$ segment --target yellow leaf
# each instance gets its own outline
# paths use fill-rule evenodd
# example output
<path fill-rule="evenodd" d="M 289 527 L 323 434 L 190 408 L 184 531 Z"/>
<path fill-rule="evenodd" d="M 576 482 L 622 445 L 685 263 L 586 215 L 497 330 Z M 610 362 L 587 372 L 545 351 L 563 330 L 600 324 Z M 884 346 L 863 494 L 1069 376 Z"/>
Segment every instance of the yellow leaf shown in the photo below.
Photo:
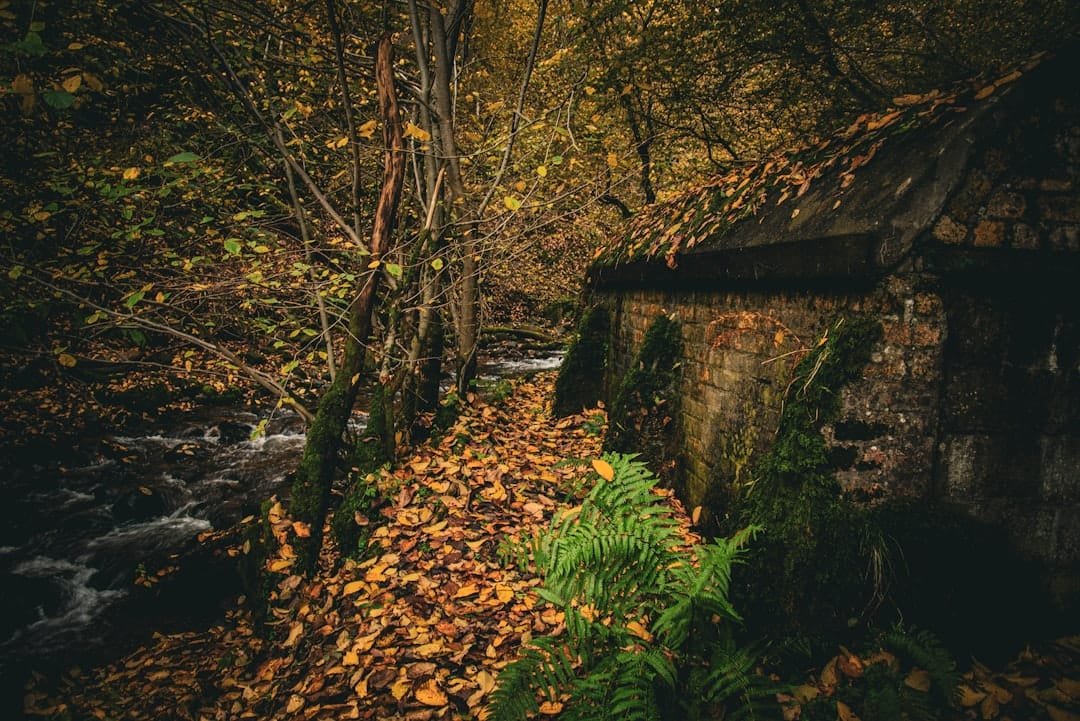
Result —
<path fill-rule="evenodd" d="M 614 477 L 614 469 L 609 463 L 601 459 L 593 459 L 591 463 L 593 468 L 604 480 L 611 481 Z"/>
<path fill-rule="evenodd" d="M 918 691 L 924 692 L 928 692 L 931 686 L 931 679 L 930 675 L 927 671 L 920 669 L 913 669 L 906 677 L 904 683 L 909 687 Z"/>
<path fill-rule="evenodd" d="M 855 713 L 848 705 L 841 701 L 837 701 L 837 713 L 839 721 L 860 721 L 859 717 Z"/>
<path fill-rule="evenodd" d="M 65 353 L 60 353 L 57 359 L 59 364 L 64 367 L 70 368 L 75 366 L 77 362 L 75 357 L 69 354 Z"/>
<path fill-rule="evenodd" d="M 514 596 L 513 589 L 508 586 L 501 584 L 497 584 L 495 588 L 497 597 L 500 602 L 505 604 L 511 600 Z"/>
<path fill-rule="evenodd" d="M 391 693 L 396 700 L 400 701 L 409 691 L 411 684 L 403 669 L 401 673 L 391 688 Z"/>
<path fill-rule="evenodd" d="M 128 167 L 123 173 L 123 180 L 133 180 L 138 178 L 141 173 L 140 169 L 136 167 Z"/>
<path fill-rule="evenodd" d="M 85 47 L 84 43 L 78 42 L 72 42 L 67 46 L 67 50 L 72 51 L 76 51 L 84 48 Z"/>
<path fill-rule="evenodd" d="M 287 648 L 294 646 L 298 641 L 303 632 L 304 628 L 302 622 L 293 622 L 290 628 L 290 631 L 286 640 L 283 645 Z"/>
<path fill-rule="evenodd" d="M 381 264 L 381 260 L 377 259 L 372 261 L 367 265 L 368 270 L 369 269 L 374 269 L 378 268 Z"/>
<path fill-rule="evenodd" d="M 374 135 L 376 129 L 378 125 L 378 121 L 374 119 L 371 119 L 360 125 L 357 129 L 357 134 L 364 139 L 371 139 Z"/>
<path fill-rule="evenodd" d="M 365 581 L 357 580 L 346 584 L 343 589 L 342 594 L 344 596 L 351 595 L 361 590 L 365 587 Z"/>
<path fill-rule="evenodd" d="M 477 594 L 479 589 L 475 583 L 467 583 L 459 588 L 457 592 L 453 596 L 454 599 L 459 599 L 468 597 Z"/>
<path fill-rule="evenodd" d="M 627 623 L 626 628 L 630 634 L 647 642 L 651 642 L 654 636 L 638 621 L 634 620 Z"/>
<path fill-rule="evenodd" d="M 270 572 L 281 572 L 286 570 L 294 564 L 294 559 L 276 559 L 268 563 L 267 568 Z"/>
<path fill-rule="evenodd" d="M 416 699 L 421 703 L 428 706 L 439 707 L 446 705 L 449 701 L 448 697 L 438 686 L 435 680 L 431 679 L 419 687 L 415 693 Z"/>
<path fill-rule="evenodd" d="M 698 525 L 702 514 L 702 506 L 699 505 L 694 508 L 691 514 L 691 521 L 692 525 Z"/>
<path fill-rule="evenodd" d="M 260 254 L 264 254 L 270 252 L 271 249 L 268 246 L 259 244 L 261 245 L 254 246 L 253 251 Z"/>
<path fill-rule="evenodd" d="M 414 138 L 422 143 L 430 141 L 431 136 L 428 132 L 411 122 L 407 121 L 404 128 L 403 137 L 408 138 Z"/>
<path fill-rule="evenodd" d="M 476 676 L 476 680 L 482 693 L 486 694 L 495 689 L 496 681 L 493 675 L 482 669 Z"/>
<path fill-rule="evenodd" d="M 104 88 L 104 84 L 94 75 L 85 71 L 82 75 L 84 81 L 91 90 L 97 92 L 101 92 Z"/>
<path fill-rule="evenodd" d="M 344 654 L 342 661 L 342 665 L 347 667 L 359 665 L 359 658 L 357 653 L 353 651 L 349 651 Z"/>
<path fill-rule="evenodd" d="M 607 154 L 606 161 L 608 166 L 612 168 L 617 168 L 619 163 L 618 156 L 613 152 Z"/>
<path fill-rule="evenodd" d="M 509 210 L 514 211 L 518 210 L 521 206 L 521 202 L 516 198 L 508 195 L 504 199 L 504 203 L 505 207 Z"/>
<path fill-rule="evenodd" d="M 548 172 L 546 166 L 541 165 L 536 168 L 536 174 L 541 177 L 546 177 Z"/>
<path fill-rule="evenodd" d="M 82 84 L 82 79 L 81 75 L 72 75 L 64 80 L 62 83 L 62 88 L 69 93 L 75 93 Z"/>
<path fill-rule="evenodd" d="M 989 84 L 978 91 L 974 96 L 976 100 L 981 100 L 986 98 L 993 94 L 997 87 L 993 84 Z"/>
<path fill-rule="evenodd" d="M 301 696 L 294 694 L 290 696 L 290 697 L 286 707 L 286 712 L 292 714 L 300 710 L 304 705 L 305 701 Z"/>

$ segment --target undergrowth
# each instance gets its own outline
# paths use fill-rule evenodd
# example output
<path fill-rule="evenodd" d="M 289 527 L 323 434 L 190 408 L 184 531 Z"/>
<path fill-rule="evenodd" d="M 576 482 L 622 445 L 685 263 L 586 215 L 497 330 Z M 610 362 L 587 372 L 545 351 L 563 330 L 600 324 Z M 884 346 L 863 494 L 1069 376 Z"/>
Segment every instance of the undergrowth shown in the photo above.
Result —
<path fill-rule="evenodd" d="M 659 480 L 632 455 L 608 454 L 595 465 L 594 483 L 581 505 L 556 516 L 550 527 L 519 547 L 522 562 L 532 561 L 545 582 L 537 593 L 565 613 L 565 634 L 534 639 L 524 646 L 518 658 L 501 673 L 491 708 L 493 721 L 517 721 L 538 712 L 559 713 L 564 720 L 737 718 L 752 716 L 758 702 L 772 691 L 764 678 L 753 672 L 759 657 L 756 648 L 736 644 L 734 631 L 741 618 L 727 598 L 732 569 L 741 561 L 746 544 L 758 529 L 750 527 L 728 538 L 689 546 L 665 498 L 654 491 Z"/>

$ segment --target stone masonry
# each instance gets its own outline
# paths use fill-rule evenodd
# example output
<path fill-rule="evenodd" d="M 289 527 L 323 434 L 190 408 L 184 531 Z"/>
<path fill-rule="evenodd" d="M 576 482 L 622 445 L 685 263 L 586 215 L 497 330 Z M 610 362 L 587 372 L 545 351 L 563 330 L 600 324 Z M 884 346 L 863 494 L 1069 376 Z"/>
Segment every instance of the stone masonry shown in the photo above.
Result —
<path fill-rule="evenodd" d="M 838 319 L 870 316 L 879 322 L 883 333 L 860 380 L 842 389 L 841 416 L 824 428 L 830 463 L 845 490 L 865 501 L 906 496 L 941 499 L 1007 529 L 1022 552 L 1080 580 L 1080 108 L 1075 83 L 1055 83 L 1051 68 L 1016 82 L 1014 90 L 944 126 L 915 131 L 878 155 L 861 181 L 871 186 L 845 216 L 794 221 L 800 212 L 764 210 L 758 223 L 744 222 L 722 239 L 667 260 L 657 258 L 592 269 L 593 292 L 612 317 L 609 381 L 624 373 L 651 322 L 662 313 L 680 320 L 684 345 L 680 415 L 682 492 L 685 503 L 723 513 L 722 500 L 733 489 L 753 484 L 755 462 L 768 452 L 786 394 L 799 392 L 792 379 L 792 368 Z M 811 190 L 800 202 L 806 217 L 841 204 Z"/>

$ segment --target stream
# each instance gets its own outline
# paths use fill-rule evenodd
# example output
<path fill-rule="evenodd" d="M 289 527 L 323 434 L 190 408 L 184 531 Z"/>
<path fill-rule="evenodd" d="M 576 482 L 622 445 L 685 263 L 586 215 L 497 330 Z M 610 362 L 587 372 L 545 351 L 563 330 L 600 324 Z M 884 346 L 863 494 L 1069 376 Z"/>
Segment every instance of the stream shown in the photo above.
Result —
<path fill-rule="evenodd" d="M 260 412 L 219 407 L 163 416 L 136 433 L 104 437 L 97 455 L 86 465 L 66 466 L 50 462 L 15 470 L 0 482 L 14 491 L 0 534 L 0 675 L 25 666 L 59 666 L 75 662 L 115 645 L 115 639 L 130 621 L 124 605 L 132 594 L 132 580 L 144 562 L 188 550 L 199 533 L 228 527 L 255 510 L 263 499 L 282 489 L 298 462 L 306 438 L 301 420 L 289 411 Z M 479 370 L 480 379 L 518 377 L 559 367 L 562 351 L 545 351 L 513 358 L 501 357 L 484 361 Z M 265 419 L 265 433 L 253 440 L 252 431 Z M 361 428 L 364 416 L 358 414 L 356 429 Z"/>

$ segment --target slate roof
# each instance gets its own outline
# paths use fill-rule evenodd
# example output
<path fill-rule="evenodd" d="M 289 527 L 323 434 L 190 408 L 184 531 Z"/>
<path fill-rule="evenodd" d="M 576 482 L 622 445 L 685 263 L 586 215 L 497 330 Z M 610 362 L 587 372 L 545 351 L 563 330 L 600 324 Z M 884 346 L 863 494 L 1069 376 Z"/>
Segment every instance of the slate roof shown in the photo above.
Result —
<path fill-rule="evenodd" d="M 961 83 L 949 90 L 897 97 L 883 112 L 863 115 L 846 128 L 816 144 L 795 149 L 755 163 L 739 167 L 644 210 L 630 220 L 629 229 L 600 251 L 590 274 L 593 281 L 630 282 L 645 275 L 678 268 L 686 275 L 707 275 L 734 278 L 793 275 L 850 275 L 888 268 L 909 251 L 918 235 L 939 215 L 947 197 L 963 176 L 982 118 L 1001 105 L 1050 63 L 1042 52 L 999 78 Z M 804 267 L 792 267 L 791 255 L 796 254 Z"/>

